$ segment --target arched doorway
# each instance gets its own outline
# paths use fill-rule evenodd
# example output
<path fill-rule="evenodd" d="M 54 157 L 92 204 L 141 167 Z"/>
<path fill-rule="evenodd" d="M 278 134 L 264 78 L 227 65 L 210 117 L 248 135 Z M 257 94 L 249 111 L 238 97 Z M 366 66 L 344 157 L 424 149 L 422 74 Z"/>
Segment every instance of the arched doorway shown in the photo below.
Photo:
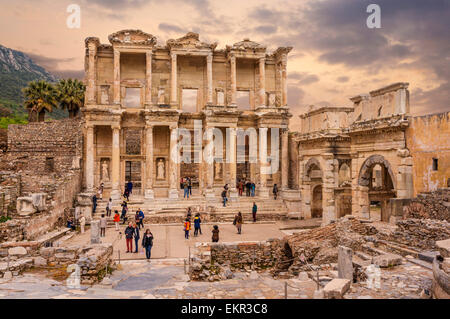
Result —
<path fill-rule="evenodd" d="M 314 218 L 321 218 L 322 216 L 323 211 L 322 204 L 322 185 L 320 184 L 314 187 L 312 191 L 311 212 L 311 217 Z"/>
<path fill-rule="evenodd" d="M 360 192 L 360 196 L 364 197 L 368 200 L 362 201 L 368 203 L 360 208 L 367 213 L 367 217 L 373 220 L 389 221 L 389 217 L 387 207 L 390 198 L 395 198 L 396 194 L 394 182 L 395 180 L 390 164 L 382 155 L 372 155 L 364 161 L 359 174 L 358 183 L 365 190 Z"/>

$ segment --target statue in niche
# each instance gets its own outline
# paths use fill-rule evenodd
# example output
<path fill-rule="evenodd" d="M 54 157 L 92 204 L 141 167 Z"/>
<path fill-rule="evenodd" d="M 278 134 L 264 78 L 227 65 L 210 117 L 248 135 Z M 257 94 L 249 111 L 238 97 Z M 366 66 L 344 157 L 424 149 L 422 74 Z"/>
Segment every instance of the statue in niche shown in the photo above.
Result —
<path fill-rule="evenodd" d="M 103 161 L 102 166 L 102 181 L 107 182 L 111 181 L 110 180 L 109 173 L 108 165 L 109 166 L 107 161 Z"/>
<path fill-rule="evenodd" d="M 158 93 L 158 104 L 166 104 L 165 101 L 165 89 L 163 88 L 159 88 Z"/>
<path fill-rule="evenodd" d="M 224 98 L 224 92 L 222 91 L 217 91 L 217 105 L 220 106 L 224 106 L 225 103 Z"/>
<path fill-rule="evenodd" d="M 273 93 L 269 93 L 268 96 L 268 105 L 272 107 L 274 107 L 276 104 L 276 95 Z"/>
<path fill-rule="evenodd" d="M 160 159 L 157 164 L 157 179 L 164 179 L 165 177 L 165 164 L 163 159 Z"/>
<path fill-rule="evenodd" d="M 220 179 L 221 177 L 221 163 L 217 162 L 215 164 L 215 175 L 216 179 Z"/>

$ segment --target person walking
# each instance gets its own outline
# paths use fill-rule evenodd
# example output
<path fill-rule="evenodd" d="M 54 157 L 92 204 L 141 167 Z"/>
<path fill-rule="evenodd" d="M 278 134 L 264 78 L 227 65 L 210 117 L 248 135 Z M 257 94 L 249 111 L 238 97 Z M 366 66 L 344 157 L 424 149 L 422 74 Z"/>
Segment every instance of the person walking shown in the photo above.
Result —
<path fill-rule="evenodd" d="M 123 224 L 125 224 L 128 218 L 126 216 L 128 210 L 127 203 L 125 200 L 121 205 L 122 207 L 121 219 L 123 220 Z"/>
<path fill-rule="evenodd" d="M 238 234 L 242 234 L 241 233 L 242 228 L 243 220 L 241 212 L 238 212 L 238 213 L 235 217 L 233 224 L 236 226 L 238 233 Z"/>
<path fill-rule="evenodd" d="M 256 222 L 256 220 L 257 206 L 255 202 L 253 202 L 252 212 L 253 222 Z"/>
<path fill-rule="evenodd" d="M 142 210 L 139 207 L 138 213 L 139 211 L 139 222 L 138 224 L 140 229 L 141 227 L 144 228 L 144 226 L 143 221 L 145 217 L 145 216 Z"/>
<path fill-rule="evenodd" d="M 128 189 L 129 197 L 132 193 L 133 188 L 133 184 L 130 179 L 127 184 L 127 187 L 126 188 Z"/>
<path fill-rule="evenodd" d="M 128 188 L 128 187 L 129 186 L 125 187 L 124 195 L 123 195 L 126 200 L 129 201 L 130 191 Z"/>
<path fill-rule="evenodd" d="M 110 197 L 106 207 L 107 217 L 110 217 L 111 216 L 112 208 L 112 200 Z"/>
<path fill-rule="evenodd" d="M 107 220 L 104 214 L 102 214 L 100 220 L 100 237 L 105 237 L 106 234 Z"/>
<path fill-rule="evenodd" d="M 189 239 L 189 234 L 191 226 L 190 220 L 187 217 L 184 223 L 185 239 Z"/>
<path fill-rule="evenodd" d="M 239 180 L 238 187 L 238 192 L 239 196 L 242 196 L 243 194 L 243 185 L 244 187 L 242 180 Z"/>
<path fill-rule="evenodd" d="M 85 230 L 86 219 L 83 214 L 81 214 L 81 217 L 79 221 L 80 225 L 81 232 L 82 234 L 86 231 Z"/>
<path fill-rule="evenodd" d="M 119 231 L 119 227 L 120 217 L 119 213 L 116 209 L 115 211 L 115 214 L 113 220 L 115 224 L 116 231 Z"/>
<path fill-rule="evenodd" d="M 138 249 L 139 245 L 138 245 L 140 238 L 140 233 L 139 228 L 135 222 L 133 225 L 134 230 L 133 235 L 133 236 L 135 243 L 135 252 L 133 253 L 138 253 Z"/>
<path fill-rule="evenodd" d="M 92 211 L 94 215 L 95 214 L 97 205 L 97 196 L 94 194 L 92 198 L 93 207 Z"/>
<path fill-rule="evenodd" d="M 187 181 L 185 180 L 183 183 L 184 196 L 185 200 L 186 198 L 189 199 L 189 190 Z"/>
<path fill-rule="evenodd" d="M 132 253 L 132 243 L 134 235 L 134 229 L 131 222 L 130 222 L 125 230 L 125 234 L 127 250 L 126 252 L 128 253 Z"/>
<path fill-rule="evenodd" d="M 197 213 L 194 218 L 194 237 L 197 237 L 200 230 L 200 226 L 201 222 L 200 214 L 198 213 Z"/>
<path fill-rule="evenodd" d="M 217 225 L 215 225 L 213 226 L 212 235 L 212 242 L 218 242 L 219 240 L 219 229 Z"/>
<path fill-rule="evenodd" d="M 104 185 L 102 182 L 98 188 L 98 197 L 101 201 L 102 200 Z"/>
<path fill-rule="evenodd" d="M 246 187 L 246 196 L 249 197 L 251 193 L 251 185 L 250 181 L 247 181 L 245 185 Z"/>
<path fill-rule="evenodd" d="M 254 182 L 252 182 L 251 185 L 251 197 L 254 197 L 255 196 L 256 186 Z"/>
<path fill-rule="evenodd" d="M 223 207 L 226 207 L 227 197 L 227 191 L 224 189 L 222 192 L 221 197 L 222 195 L 223 203 Z"/>
<path fill-rule="evenodd" d="M 144 247 L 146 255 L 147 260 L 149 263 L 151 256 L 151 251 L 153 244 L 153 239 L 154 239 L 153 235 L 150 230 L 151 229 L 146 229 L 146 230 L 143 236 L 142 245 Z"/>
<path fill-rule="evenodd" d="M 277 200 L 278 190 L 277 184 L 274 184 L 273 189 L 272 191 L 274 196 L 274 200 Z"/>

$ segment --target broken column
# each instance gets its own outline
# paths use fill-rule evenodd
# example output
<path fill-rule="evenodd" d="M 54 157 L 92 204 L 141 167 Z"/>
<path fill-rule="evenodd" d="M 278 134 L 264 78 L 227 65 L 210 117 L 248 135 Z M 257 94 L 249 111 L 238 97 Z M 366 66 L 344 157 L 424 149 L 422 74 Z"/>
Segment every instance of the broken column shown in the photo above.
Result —
<path fill-rule="evenodd" d="M 352 281 L 353 279 L 353 263 L 352 261 L 353 253 L 352 249 L 349 248 L 344 246 L 339 246 L 338 251 L 338 276 L 339 278 L 348 279 Z"/>
<path fill-rule="evenodd" d="M 95 220 L 91 221 L 90 236 L 91 234 L 91 244 L 97 244 L 101 243 L 100 236 L 100 221 L 98 220 Z"/>

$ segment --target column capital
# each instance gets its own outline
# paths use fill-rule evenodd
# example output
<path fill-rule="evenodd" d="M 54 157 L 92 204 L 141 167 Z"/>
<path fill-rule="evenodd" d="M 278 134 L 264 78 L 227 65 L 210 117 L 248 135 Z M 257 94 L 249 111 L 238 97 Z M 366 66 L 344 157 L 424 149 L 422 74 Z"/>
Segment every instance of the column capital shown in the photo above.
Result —
<path fill-rule="evenodd" d="M 111 129 L 114 130 L 120 130 L 121 128 L 120 124 L 111 124 Z"/>

